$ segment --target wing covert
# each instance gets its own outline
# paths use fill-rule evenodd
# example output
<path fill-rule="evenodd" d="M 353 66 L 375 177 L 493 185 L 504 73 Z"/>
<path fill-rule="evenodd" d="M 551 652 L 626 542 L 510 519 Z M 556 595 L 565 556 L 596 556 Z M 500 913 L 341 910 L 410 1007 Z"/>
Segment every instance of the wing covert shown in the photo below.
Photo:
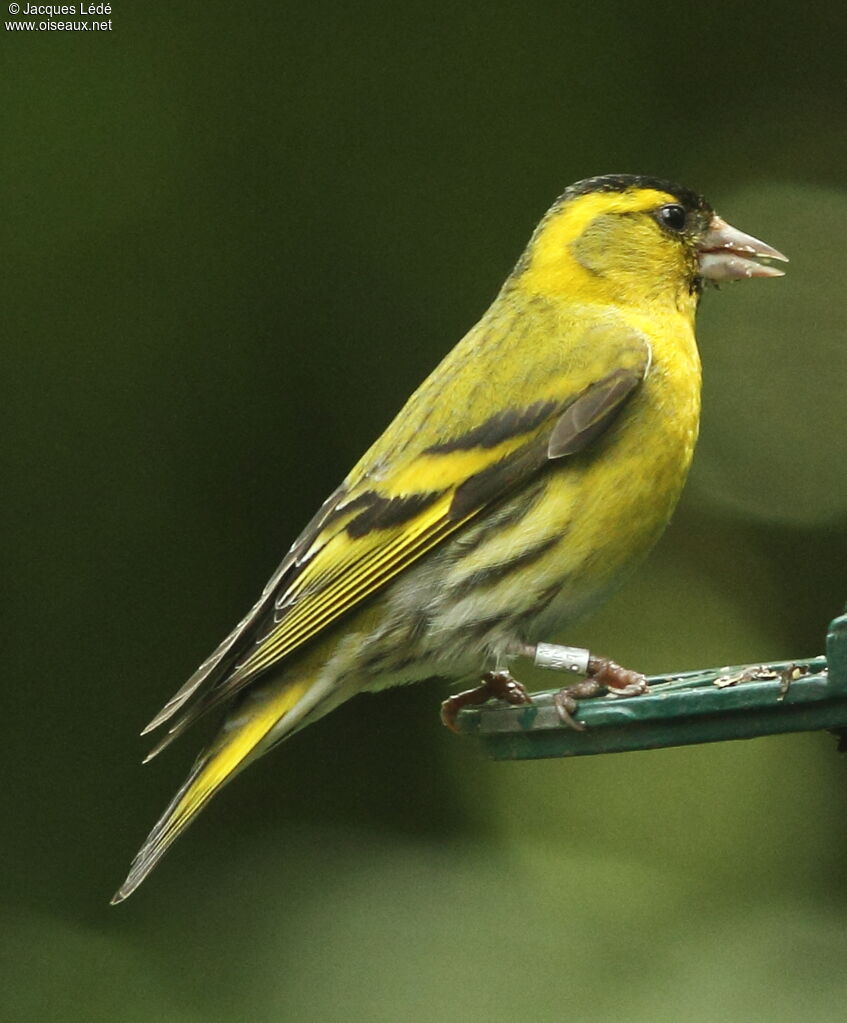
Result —
<path fill-rule="evenodd" d="M 584 450 L 609 427 L 650 369 L 650 347 L 643 334 L 594 328 L 590 333 L 596 357 L 583 360 L 584 366 L 539 366 L 548 373 L 543 383 L 529 377 L 506 405 L 480 422 L 459 419 L 451 435 L 432 437 L 422 430 L 415 444 L 394 444 L 392 434 L 403 429 L 403 411 L 322 508 L 293 546 L 250 613 L 150 724 L 147 731 L 169 719 L 194 696 L 194 701 L 150 755 L 154 754 L 207 710 L 232 695 L 340 619 L 465 524 L 519 488 L 551 462 Z M 410 401 L 410 407 L 431 382 L 432 376 Z M 382 452 L 400 451 L 394 464 Z"/>

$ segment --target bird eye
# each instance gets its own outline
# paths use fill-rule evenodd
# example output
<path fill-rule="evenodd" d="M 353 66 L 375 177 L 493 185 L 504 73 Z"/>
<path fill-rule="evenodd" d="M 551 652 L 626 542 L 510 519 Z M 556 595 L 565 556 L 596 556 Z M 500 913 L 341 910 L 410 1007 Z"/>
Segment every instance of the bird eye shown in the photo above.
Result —
<path fill-rule="evenodd" d="M 687 216 L 686 210 L 682 205 L 676 204 L 670 204 L 660 207 L 656 214 L 660 224 L 673 231 L 678 232 L 682 231 L 685 227 Z"/>

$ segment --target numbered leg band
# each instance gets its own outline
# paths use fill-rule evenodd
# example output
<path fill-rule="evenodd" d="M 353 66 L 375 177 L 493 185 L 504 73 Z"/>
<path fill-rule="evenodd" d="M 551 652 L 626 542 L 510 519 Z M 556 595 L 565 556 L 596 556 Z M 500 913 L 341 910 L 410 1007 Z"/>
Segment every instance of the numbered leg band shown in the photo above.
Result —
<path fill-rule="evenodd" d="M 537 667 L 583 675 L 587 675 L 588 671 L 590 652 L 586 649 L 553 644 L 540 643 L 535 647 L 534 662 Z"/>

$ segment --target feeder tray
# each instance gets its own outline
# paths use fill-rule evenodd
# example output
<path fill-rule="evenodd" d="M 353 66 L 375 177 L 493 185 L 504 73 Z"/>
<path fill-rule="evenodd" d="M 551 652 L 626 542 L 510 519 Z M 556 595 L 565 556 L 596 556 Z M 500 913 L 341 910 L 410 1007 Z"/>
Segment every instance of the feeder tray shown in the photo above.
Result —
<path fill-rule="evenodd" d="M 561 723 L 552 699 L 556 690 L 533 693 L 530 705 L 513 706 L 499 701 L 461 710 L 456 719 L 459 732 L 477 737 L 486 755 L 497 760 L 548 758 L 631 751 L 728 740 L 799 731 L 847 729 L 847 613 L 831 621 L 826 638 L 826 655 L 806 659 L 725 667 L 648 677 L 649 693 L 630 698 L 598 697 L 579 702 L 576 718 L 587 727 L 582 733 Z"/>

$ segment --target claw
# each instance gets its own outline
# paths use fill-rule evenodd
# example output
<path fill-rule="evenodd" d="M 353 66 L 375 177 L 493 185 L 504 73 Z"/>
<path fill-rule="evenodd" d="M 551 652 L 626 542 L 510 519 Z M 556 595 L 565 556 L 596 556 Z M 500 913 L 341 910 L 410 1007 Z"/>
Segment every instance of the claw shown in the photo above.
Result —
<path fill-rule="evenodd" d="M 574 715 L 577 710 L 577 700 L 595 697 L 603 692 L 603 687 L 595 680 L 589 678 L 560 690 L 554 695 L 553 702 L 560 720 L 564 725 L 576 731 L 587 731 L 586 726 L 575 719 Z"/>
<path fill-rule="evenodd" d="M 460 710 L 467 706 L 480 705 L 493 698 L 500 699 L 512 705 L 528 704 L 532 702 L 529 694 L 523 685 L 515 679 L 508 671 L 502 670 L 485 673 L 480 685 L 447 698 L 441 704 L 441 718 L 443 725 L 458 735 L 457 717 Z"/>
<path fill-rule="evenodd" d="M 624 668 L 609 659 L 591 656 L 588 661 L 588 677 L 581 682 L 564 688 L 555 694 L 553 701 L 559 718 L 564 725 L 577 731 L 586 731 L 586 726 L 574 718 L 578 700 L 604 695 L 620 698 L 635 696 L 650 692 L 644 675 Z"/>

